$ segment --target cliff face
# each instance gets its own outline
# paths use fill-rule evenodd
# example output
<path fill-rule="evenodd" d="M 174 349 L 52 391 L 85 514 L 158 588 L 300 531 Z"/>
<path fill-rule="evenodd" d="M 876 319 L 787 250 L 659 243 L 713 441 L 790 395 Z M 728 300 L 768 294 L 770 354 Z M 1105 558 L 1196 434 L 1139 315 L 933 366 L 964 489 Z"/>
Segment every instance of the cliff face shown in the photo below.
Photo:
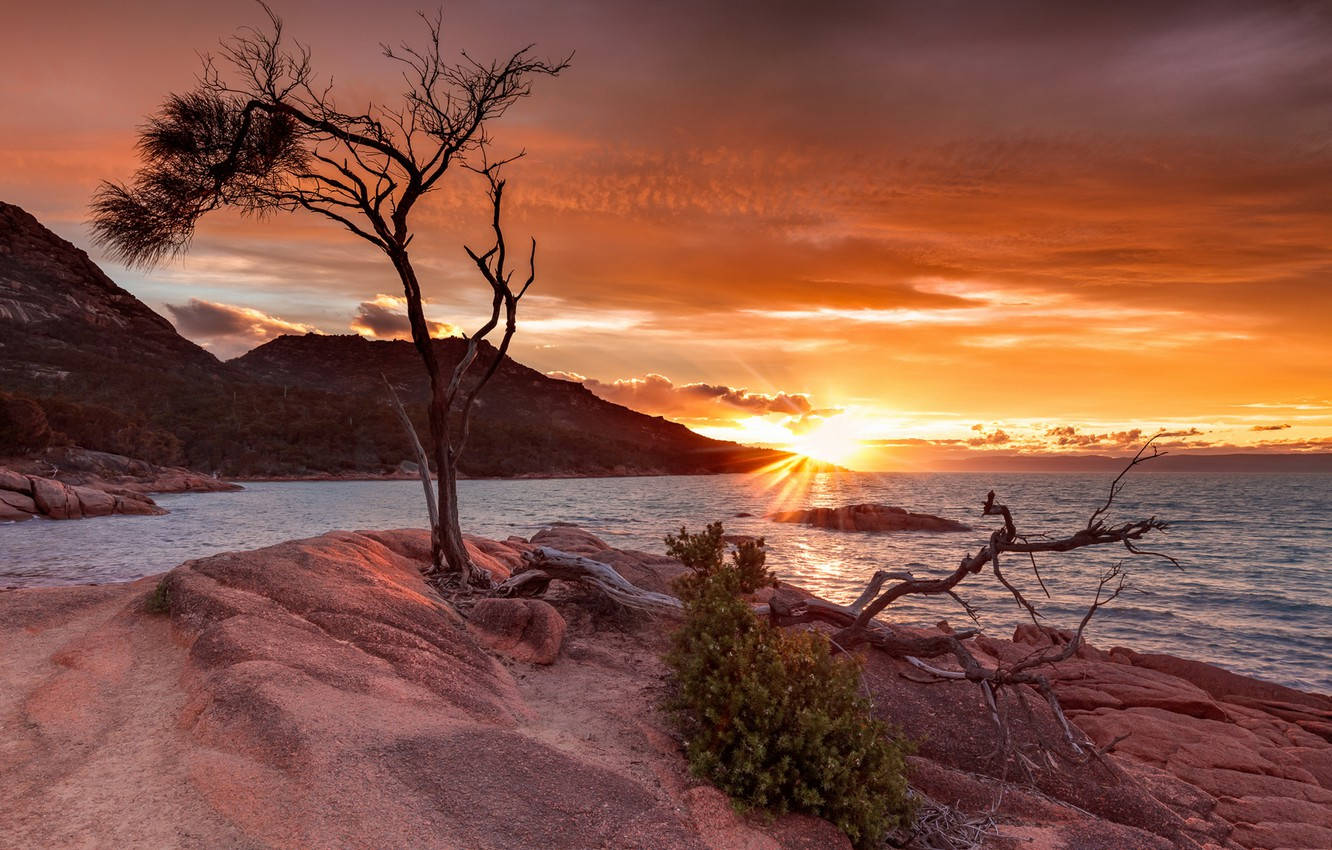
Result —
<path fill-rule="evenodd" d="M 410 457 L 408 443 L 387 402 L 380 373 L 392 379 L 424 435 L 426 376 L 414 348 L 407 342 L 372 342 L 356 336 L 281 337 L 227 364 L 178 334 L 169 322 L 110 280 L 86 255 L 16 206 L 0 203 L 0 391 L 32 397 L 41 404 L 53 429 L 80 446 L 233 476 L 383 473 Z M 480 398 L 462 471 L 475 475 L 698 473 L 748 470 L 778 459 L 778 453 L 711 440 L 674 423 L 606 402 L 577 384 L 552 379 L 506 358 Z M 449 370 L 462 354 L 462 340 L 437 341 L 441 362 Z M 488 346 L 478 367 L 496 355 Z"/>
<path fill-rule="evenodd" d="M 51 232 L 23 209 L 0 201 L 0 377 L 7 383 L 26 383 L 33 379 L 58 380 L 119 360 L 138 364 L 167 361 L 174 368 L 219 369 L 217 358 L 178 334 L 169 322 L 112 281 L 83 251 Z"/>

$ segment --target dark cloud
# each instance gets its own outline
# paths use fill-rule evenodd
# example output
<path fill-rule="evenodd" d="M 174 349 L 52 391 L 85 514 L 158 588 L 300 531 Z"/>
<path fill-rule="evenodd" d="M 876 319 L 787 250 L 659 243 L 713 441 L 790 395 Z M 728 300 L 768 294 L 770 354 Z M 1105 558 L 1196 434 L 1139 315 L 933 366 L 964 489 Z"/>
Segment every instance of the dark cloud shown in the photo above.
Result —
<path fill-rule="evenodd" d="M 185 305 L 166 305 L 178 330 L 184 335 L 193 338 L 221 357 L 239 354 L 282 334 L 302 334 L 315 330 L 312 326 L 279 318 L 252 308 L 191 298 Z"/>
<path fill-rule="evenodd" d="M 1291 424 L 1277 424 L 1273 425 L 1254 425 L 1250 430 L 1257 432 L 1272 431 L 1278 431 L 1291 428 Z"/>
<path fill-rule="evenodd" d="M 796 393 L 763 393 L 723 385 L 703 383 L 676 384 L 667 377 L 657 374 L 605 382 L 566 372 L 552 372 L 550 376 L 581 383 L 602 398 L 646 413 L 693 420 L 723 418 L 734 419 L 746 415 L 777 414 L 794 417 L 806 417 L 816 410 L 807 395 Z M 819 415 L 831 412 L 824 410 Z"/>
<path fill-rule="evenodd" d="M 380 294 L 374 300 L 362 302 L 358 307 L 357 312 L 350 322 L 350 329 L 360 334 L 381 339 L 411 339 L 410 323 L 405 311 L 405 302 L 403 298 Z M 430 336 L 438 338 L 457 335 L 459 329 L 451 324 L 435 321 L 427 320 Z"/>

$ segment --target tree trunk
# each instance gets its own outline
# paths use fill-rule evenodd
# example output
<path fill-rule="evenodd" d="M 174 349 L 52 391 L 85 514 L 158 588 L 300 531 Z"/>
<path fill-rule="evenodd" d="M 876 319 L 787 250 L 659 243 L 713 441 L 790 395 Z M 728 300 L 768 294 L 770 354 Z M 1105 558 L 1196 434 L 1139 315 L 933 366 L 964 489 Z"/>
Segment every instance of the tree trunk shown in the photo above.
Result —
<path fill-rule="evenodd" d="M 457 473 L 455 465 L 451 462 L 443 465 L 438 476 L 438 486 L 440 513 L 437 535 L 444 565 L 459 574 L 465 584 L 484 587 L 492 584 L 493 580 L 488 572 L 472 563 L 462 536 L 459 519 L 457 493 Z"/>
<path fill-rule="evenodd" d="M 437 477 L 438 524 L 432 531 L 432 560 L 435 572 L 456 572 L 465 584 L 488 583 L 488 576 L 474 567 L 464 545 L 458 517 L 456 480 L 457 466 L 450 439 L 447 404 L 447 383 L 441 371 L 423 312 L 419 283 L 406 251 L 399 249 L 390 255 L 403 283 L 413 343 L 425 365 L 429 378 L 431 396 L 428 409 L 431 441 L 430 452 L 435 462 Z"/>

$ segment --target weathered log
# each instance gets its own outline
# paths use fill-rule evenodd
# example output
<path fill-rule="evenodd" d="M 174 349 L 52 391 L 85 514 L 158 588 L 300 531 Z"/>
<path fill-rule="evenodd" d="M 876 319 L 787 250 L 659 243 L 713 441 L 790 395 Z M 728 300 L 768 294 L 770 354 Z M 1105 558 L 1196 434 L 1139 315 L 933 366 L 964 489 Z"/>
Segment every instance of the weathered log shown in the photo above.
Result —
<path fill-rule="evenodd" d="M 679 610 L 683 608 L 681 601 L 673 596 L 640 588 L 627 580 L 608 564 L 548 547 L 540 547 L 524 554 L 523 558 L 528 567 L 497 587 L 493 594 L 501 596 L 538 596 L 545 592 L 551 580 L 558 580 L 579 583 L 589 587 L 622 606 L 646 611 Z"/>

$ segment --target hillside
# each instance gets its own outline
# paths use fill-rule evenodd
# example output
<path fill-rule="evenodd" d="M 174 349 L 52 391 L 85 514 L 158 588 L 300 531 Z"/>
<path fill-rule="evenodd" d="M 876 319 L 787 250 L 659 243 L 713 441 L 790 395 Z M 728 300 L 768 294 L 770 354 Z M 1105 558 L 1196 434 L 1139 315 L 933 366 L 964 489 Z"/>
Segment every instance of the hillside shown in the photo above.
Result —
<path fill-rule="evenodd" d="M 169 363 L 172 371 L 217 369 L 218 359 L 177 333 L 171 323 L 114 283 L 84 252 L 51 232 L 19 207 L 0 202 L 0 379 L 6 383 L 31 379 L 60 380 L 83 372 L 100 371 L 99 362 L 132 360 L 145 365 Z"/>
<path fill-rule="evenodd" d="M 396 383 L 420 429 L 425 433 L 425 375 L 414 350 L 407 342 L 373 342 L 354 336 L 281 337 L 227 364 L 178 334 L 169 322 L 110 280 L 84 252 L 52 233 L 19 207 L 0 203 L 0 391 L 38 401 L 59 441 L 230 476 L 384 473 L 410 457 L 405 437 L 387 402 L 380 372 Z M 507 358 L 480 400 L 462 471 L 483 476 L 702 473 L 753 469 L 782 455 L 712 440 L 676 424 L 601 400 L 580 385 L 552 379 Z M 461 340 L 437 342 L 446 368 L 458 358 Z"/>
<path fill-rule="evenodd" d="M 553 379 L 506 357 L 478 400 L 476 419 L 482 427 L 469 448 L 487 455 L 509 455 L 493 462 L 515 466 L 494 470 L 501 473 L 536 468 L 576 471 L 576 455 L 600 455 L 637 471 L 723 471 L 772 461 L 774 453 L 710 439 L 660 417 L 651 417 L 599 398 L 580 384 Z M 385 395 L 382 376 L 388 377 L 405 400 L 421 408 L 422 429 L 429 384 L 415 348 L 407 341 L 372 341 L 356 335 L 329 335 L 281 336 L 228 363 L 243 378 L 268 384 L 312 390 L 322 388 L 343 395 L 379 399 Z M 457 337 L 435 341 L 437 355 L 445 371 L 451 370 L 465 350 L 465 342 Z M 474 371 L 480 374 L 496 354 L 493 347 L 485 343 Z"/>

